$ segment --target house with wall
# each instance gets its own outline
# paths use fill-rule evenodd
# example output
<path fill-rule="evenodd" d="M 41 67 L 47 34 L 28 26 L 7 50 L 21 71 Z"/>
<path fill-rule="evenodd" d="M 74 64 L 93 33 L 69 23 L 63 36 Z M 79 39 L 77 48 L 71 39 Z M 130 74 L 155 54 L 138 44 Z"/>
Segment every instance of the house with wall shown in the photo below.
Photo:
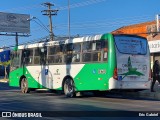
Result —
<path fill-rule="evenodd" d="M 113 31 L 111 32 L 114 34 L 131 34 L 141 36 L 147 38 L 149 45 L 151 56 L 150 54 L 151 58 L 151 69 L 153 66 L 153 64 L 155 60 L 159 60 L 160 62 L 160 33 L 157 32 L 157 28 L 156 21 L 148 21 L 150 22 L 146 22 L 137 24 L 130 25 L 128 26 L 124 26 Z"/>

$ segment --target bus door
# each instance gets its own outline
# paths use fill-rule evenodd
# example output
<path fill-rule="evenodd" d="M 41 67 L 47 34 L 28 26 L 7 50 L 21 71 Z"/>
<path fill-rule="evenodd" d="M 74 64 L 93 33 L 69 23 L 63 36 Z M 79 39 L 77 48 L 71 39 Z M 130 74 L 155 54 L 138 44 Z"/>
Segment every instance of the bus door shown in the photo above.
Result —
<path fill-rule="evenodd" d="M 39 48 L 40 59 L 41 71 L 39 78 L 39 82 L 40 80 L 43 86 L 44 85 L 46 88 L 53 89 L 53 78 L 50 71 L 51 71 L 48 64 L 47 57 L 47 47 L 45 46 L 41 47 L 43 48 Z"/>
<path fill-rule="evenodd" d="M 14 84 L 14 80 L 20 81 L 19 80 L 19 79 L 21 75 L 21 73 L 18 69 L 20 68 L 21 62 L 21 51 L 12 51 L 11 54 L 11 64 L 10 71 L 13 71 L 11 72 L 10 72 L 9 77 L 10 81 L 10 85 Z M 16 85 L 19 86 L 19 84 Z"/>
<path fill-rule="evenodd" d="M 115 40 L 116 52 L 117 65 L 118 81 L 120 81 L 121 82 L 120 87 L 123 88 L 145 88 L 145 86 L 148 81 L 149 77 L 150 63 L 149 52 L 147 43 L 146 39 L 140 37 L 128 36 L 115 36 Z"/>
<path fill-rule="evenodd" d="M 53 89 L 53 78 L 51 73 L 51 69 L 50 71 L 48 64 L 47 66 L 46 64 L 45 69 L 43 72 L 44 74 L 44 78 L 46 82 L 46 87 L 50 89 Z"/>

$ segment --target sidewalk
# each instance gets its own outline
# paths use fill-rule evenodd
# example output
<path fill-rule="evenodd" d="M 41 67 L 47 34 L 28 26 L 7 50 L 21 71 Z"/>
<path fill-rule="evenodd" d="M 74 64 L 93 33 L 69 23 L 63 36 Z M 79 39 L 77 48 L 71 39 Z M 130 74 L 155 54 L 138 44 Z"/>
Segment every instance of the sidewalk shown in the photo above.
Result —
<path fill-rule="evenodd" d="M 138 98 L 149 99 L 160 100 L 160 86 L 158 86 L 159 84 L 157 81 L 154 86 L 154 88 L 155 92 L 151 92 L 150 90 L 144 90 L 137 92 L 126 92 L 122 93 L 122 96 L 132 98 Z"/>
<path fill-rule="evenodd" d="M 147 98 L 156 99 L 160 100 L 160 86 L 158 86 L 159 84 L 157 81 L 154 86 L 154 88 L 155 92 L 150 92 L 150 90 L 145 90 L 138 92 L 138 96 L 142 98 Z"/>

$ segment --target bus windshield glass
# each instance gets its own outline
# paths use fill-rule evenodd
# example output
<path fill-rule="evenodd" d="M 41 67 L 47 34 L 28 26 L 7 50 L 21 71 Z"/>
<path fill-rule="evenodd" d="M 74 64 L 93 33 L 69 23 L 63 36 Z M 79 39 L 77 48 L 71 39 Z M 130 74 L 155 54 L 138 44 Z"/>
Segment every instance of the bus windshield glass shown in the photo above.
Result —
<path fill-rule="evenodd" d="M 129 54 L 134 54 L 145 55 L 147 52 L 147 43 L 146 39 L 139 37 L 129 36 L 125 36 L 121 35 L 123 36 L 116 36 L 114 37 L 116 46 L 118 50 L 120 53 Z"/>

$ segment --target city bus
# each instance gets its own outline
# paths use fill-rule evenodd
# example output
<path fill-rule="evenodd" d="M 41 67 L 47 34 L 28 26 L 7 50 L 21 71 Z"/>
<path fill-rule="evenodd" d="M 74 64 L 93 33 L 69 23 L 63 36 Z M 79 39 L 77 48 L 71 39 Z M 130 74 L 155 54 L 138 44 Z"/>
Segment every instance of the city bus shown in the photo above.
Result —
<path fill-rule="evenodd" d="M 100 92 L 104 92 L 114 90 L 141 90 L 150 89 L 151 80 L 150 77 L 150 54 L 147 40 L 143 37 L 132 35 L 114 35 L 110 33 L 100 35 L 88 36 L 82 37 L 64 40 L 44 42 L 37 43 L 18 46 L 17 50 L 13 51 L 11 57 L 11 69 L 9 77 L 9 85 L 19 87 L 21 88 L 22 93 L 27 93 L 32 90 L 39 89 L 43 89 L 56 90 L 63 91 L 67 97 L 74 97 L 76 94 L 87 91 Z"/>

